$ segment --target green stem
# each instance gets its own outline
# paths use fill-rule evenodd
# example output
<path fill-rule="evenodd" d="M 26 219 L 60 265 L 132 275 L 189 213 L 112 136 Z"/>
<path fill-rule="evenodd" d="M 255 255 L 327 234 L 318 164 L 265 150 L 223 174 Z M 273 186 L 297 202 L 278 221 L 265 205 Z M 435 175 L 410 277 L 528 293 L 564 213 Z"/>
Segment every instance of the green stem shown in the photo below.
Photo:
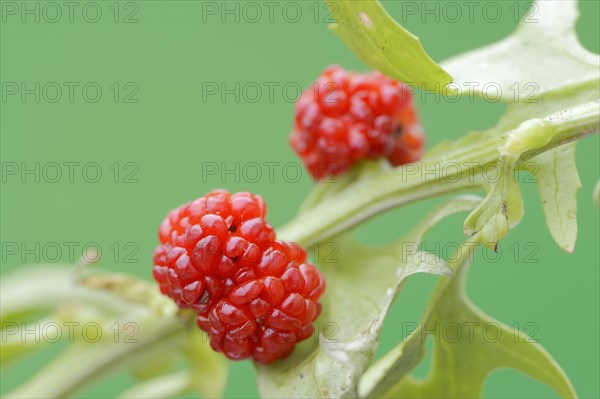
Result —
<path fill-rule="evenodd" d="M 488 134 L 464 147 L 444 152 L 444 154 L 424 158 L 422 162 L 395 168 L 382 172 L 367 179 L 359 180 L 329 197 L 319 204 L 303 213 L 277 231 L 282 240 L 297 242 L 306 247 L 317 241 L 329 238 L 353 227 L 384 211 L 422 199 L 482 186 L 482 180 L 475 178 L 477 170 L 489 164 L 497 162 L 501 155 L 498 150 L 506 144 L 510 136 L 516 134 L 525 137 L 524 143 L 531 145 L 523 151 L 519 159 L 523 161 L 556 147 L 598 132 L 600 123 L 600 108 L 598 100 L 552 114 L 543 119 L 528 121 L 510 132 Z M 547 136 L 542 145 L 538 145 L 540 131 Z M 536 136 L 535 140 L 526 140 L 530 136 Z M 442 167 L 451 164 L 451 168 Z"/>
<path fill-rule="evenodd" d="M 71 396 L 95 381 L 123 367 L 140 364 L 173 348 L 182 342 L 184 329 L 184 325 L 169 318 L 157 319 L 152 323 L 146 323 L 141 327 L 144 331 L 139 342 L 125 342 L 113 343 L 101 341 L 94 343 L 75 343 L 21 387 L 7 395 L 6 398 L 32 398 L 36 397 L 55 398 L 63 398 Z"/>

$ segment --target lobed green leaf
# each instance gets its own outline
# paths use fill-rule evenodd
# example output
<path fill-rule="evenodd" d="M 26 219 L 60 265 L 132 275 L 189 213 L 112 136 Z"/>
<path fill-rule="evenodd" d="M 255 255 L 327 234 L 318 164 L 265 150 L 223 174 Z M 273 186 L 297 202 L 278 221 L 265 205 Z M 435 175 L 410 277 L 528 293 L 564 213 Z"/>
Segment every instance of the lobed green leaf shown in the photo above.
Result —
<path fill-rule="evenodd" d="M 471 303 L 464 293 L 466 277 L 473 246 L 469 245 L 463 247 L 456 265 L 457 276 L 452 279 L 444 279 L 438 284 L 422 321 L 413 333 L 369 369 L 359 384 L 360 397 L 381 398 L 480 398 L 486 378 L 496 369 L 507 367 L 516 369 L 552 387 L 564 398 L 577 397 L 573 387 L 564 372 L 547 351 L 533 339 L 520 331 L 511 328 L 484 314 Z M 426 341 L 429 336 L 435 339 L 429 374 L 424 380 L 416 380 L 408 373 L 424 358 Z"/>
<path fill-rule="evenodd" d="M 577 236 L 577 200 L 576 195 L 581 186 L 575 160 L 575 143 L 571 143 L 539 155 L 530 161 L 537 163 L 537 169 L 535 173 L 538 183 L 542 206 L 548 227 L 556 243 L 567 252 L 573 252 Z"/>

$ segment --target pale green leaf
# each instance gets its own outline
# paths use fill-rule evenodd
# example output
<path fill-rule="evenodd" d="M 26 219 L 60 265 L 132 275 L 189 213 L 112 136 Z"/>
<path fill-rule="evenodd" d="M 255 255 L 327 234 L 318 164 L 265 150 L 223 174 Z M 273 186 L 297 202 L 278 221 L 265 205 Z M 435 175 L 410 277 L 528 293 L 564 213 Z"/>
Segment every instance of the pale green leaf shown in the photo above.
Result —
<path fill-rule="evenodd" d="M 597 209 L 600 210 L 600 180 L 599 180 L 596 185 L 593 192 L 593 199 Z"/>
<path fill-rule="evenodd" d="M 490 373 L 499 368 L 514 368 L 552 387 L 565 399 L 577 396 L 567 376 L 546 350 L 530 337 L 487 316 L 474 306 L 464 294 L 468 263 L 473 247 L 464 245 L 457 267 L 457 276 L 453 279 L 443 279 L 437 286 L 424 317 L 418 328 L 400 344 L 372 366 L 361 381 L 359 391 L 362 397 L 383 398 L 473 398 L 481 396 L 484 384 Z M 434 338 L 434 346 L 429 374 L 425 380 L 416 380 L 408 374 L 424 357 L 427 336 Z"/>
<path fill-rule="evenodd" d="M 543 209 L 549 229 L 556 243 L 567 252 L 573 252 L 577 235 L 577 202 L 576 195 L 581 186 L 575 160 L 575 143 L 571 143 L 539 155 L 531 160 L 537 165 L 535 173 L 537 180 Z"/>
<path fill-rule="evenodd" d="M 451 76 L 432 60 L 427 54 L 418 38 L 399 25 L 385 10 L 379 1 L 359 1 L 327 0 L 331 10 L 335 10 L 335 17 L 338 22 L 330 27 L 355 53 L 364 62 L 373 68 L 377 69 L 393 78 L 416 86 L 438 91 L 442 89 L 452 80 Z"/>
<path fill-rule="evenodd" d="M 459 55 L 443 62 L 442 66 L 454 76 L 461 93 L 473 93 L 494 98 L 497 90 L 502 100 L 508 102 L 529 102 L 546 93 L 558 90 L 566 90 L 580 86 L 595 85 L 600 77 L 600 58 L 586 50 L 578 41 L 575 30 L 575 24 L 579 14 L 576 0 L 553 1 L 539 0 L 534 2 L 532 9 L 511 36 L 494 44 Z"/>
<path fill-rule="evenodd" d="M 347 237 L 339 238 L 331 242 L 339 249 L 337 255 L 320 265 L 327 282 L 327 291 L 323 298 L 323 313 L 317 322 L 320 332 L 317 343 L 311 341 L 302 343 L 290 358 L 267 367 L 259 367 L 259 388 L 262 397 L 280 398 L 285 397 L 355 397 L 359 379 L 373 358 L 384 318 L 407 277 L 415 273 L 451 274 L 451 270 L 445 262 L 431 254 L 420 252 L 417 247 L 426 231 L 444 217 L 453 213 L 470 210 L 479 203 L 480 198 L 469 196 L 454 199 L 436 209 L 424 222 L 399 242 L 381 247 L 373 247 L 362 245 Z"/>

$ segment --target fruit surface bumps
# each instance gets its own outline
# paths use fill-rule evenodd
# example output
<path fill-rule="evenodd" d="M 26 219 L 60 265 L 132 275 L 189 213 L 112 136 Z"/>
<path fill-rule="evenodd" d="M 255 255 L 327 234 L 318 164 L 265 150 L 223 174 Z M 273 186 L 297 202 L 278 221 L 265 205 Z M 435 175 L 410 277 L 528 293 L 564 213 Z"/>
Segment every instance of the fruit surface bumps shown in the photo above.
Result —
<path fill-rule="evenodd" d="M 197 313 L 197 325 L 209 335 L 211 346 L 231 359 L 239 360 L 251 357 L 258 363 L 267 364 L 289 355 L 297 343 L 313 334 L 313 321 L 320 315 L 321 306 L 319 300 L 325 289 L 325 282 L 319 270 L 306 260 L 306 252 L 298 245 L 277 240 L 274 229 L 265 219 L 266 205 L 261 197 L 245 192 L 231 194 L 223 190 L 217 190 L 169 212 L 159 229 L 160 245 L 155 249 L 153 275 L 162 293 L 173 299 L 179 307 L 192 309 Z"/>
<path fill-rule="evenodd" d="M 358 161 L 367 158 L 373 159 L 386 158 L 394 167 L 419 160 L 424 152 L 424 135 L 413 102 L 411 93 L 407 86 L 393 80 L 378 72 L 367 74 L 349 72 L 338 66 L 330 66 L 322 74 L 315 83 L 305 90 L 296 104 L 294 128 L 290 137 L 290 145 L 302 160 L 310 174 L 317 180 L 341 174 L 349 169 Z"/>

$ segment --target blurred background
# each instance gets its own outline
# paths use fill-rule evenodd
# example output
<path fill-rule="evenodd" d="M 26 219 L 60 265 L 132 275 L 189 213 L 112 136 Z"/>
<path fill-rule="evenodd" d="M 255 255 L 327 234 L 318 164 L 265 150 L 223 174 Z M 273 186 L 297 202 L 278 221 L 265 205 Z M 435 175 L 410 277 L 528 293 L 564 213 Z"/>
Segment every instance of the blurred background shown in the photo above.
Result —
<path fill-rule="evenodd" d="M 69 263 L 95 248 L 102 252 L 98 268 L 129 273 L 151 279 L 152 251 L 157 242 L 157 228 L 168 210 L 220 186 L 232 191 L 248 190 L 263 195 L 269 206 L 268 220 L 276 227 L 291 219 L 313 184 L 286 143 L 293 119 L 293 102 L 328 64 L 339 64 L 350 70 L 367 69 L 326 26 L 332 20 L 322 0 L 262 2 L 164 0 L 75 2 L 72 9 L 60 2 L 2 0 L 0 43 L 2 192 L 1 197 L 2 274 L 35 263 Z M 562 365 L 581 397 L 599 397 L 599 217 L 592 200 L 592 190 L 599 177 L 598 135 L 578 145 L 578 163 L 583 187 L 579 194 L 579 238 L 574 254 L 566 254 L 554 243 L 546 227 L 535 183 L 521 179 L 527 216 L 501 244 L 500 255 L 479 250 L 469 278 L 468 291 L 474 302 L 489 315 L 532 334 Z M 420 39 L 436 62 L 505 37 L 528 12 L 529 1 L 436 2 L 385 1 L 386 9 Z M 494 125 L 505 105 L 469 97 L 456 101 L 419 91 L 415 98 L 428 139 L 428 146 Z M 410 279 L 386 321 L 380 345 L 378 357 L 398 343 L 419 319 L 435 281 L 433 276 L 418 275 Z M 392 242 L 441 200 L 436 198 L 390 212 L 358 228 L 357 235 L 367 243 Z M 491 375 L 483 396 L 489 398 L 539 398 L 556 396 L 549 388 L 516 372 L 502 370 Z M 62 347 L 56 343 L 2 371 L 0 385 L 3 394 L 23 382 Z M 462 214 L 441 223 L 427 239 L 426 249 L 446 257 L 462 238 Z M 249 361 L 231 363 L 226 397 L 257 397 L 254 368 Z M 577 29 L 584 47 L 599 52 L 599 1 L 580 1 L 581 15 Z M 130 376 L 122 372 L 78 396 L 92 398 L 113 397 L 133 382 Z M 416 371 L 417 377 L 426 375 L 428 358 Z"/>

